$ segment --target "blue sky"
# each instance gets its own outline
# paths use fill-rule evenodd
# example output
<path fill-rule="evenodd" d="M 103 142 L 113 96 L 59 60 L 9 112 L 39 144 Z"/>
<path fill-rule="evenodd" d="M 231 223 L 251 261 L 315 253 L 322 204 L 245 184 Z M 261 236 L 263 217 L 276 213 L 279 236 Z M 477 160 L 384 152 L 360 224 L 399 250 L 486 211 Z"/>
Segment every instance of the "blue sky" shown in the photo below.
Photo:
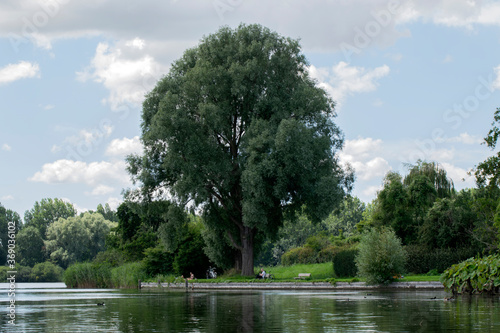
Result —
<path fill-rule="evenodd" d="M 500 3 L 496 1 L 468 1 L 446 0 L 424 1 L 364 1 L 360 0 L 316 1 L 185 0 L 155 1 L 3 0 L 0 7 L 0 203 L 22 215 L 42 198 L 61 198 L 74 204 L 79 211 L 96 208 L 99 203 L 108 203 L 115 209 L 122 200 L 122 190 L 131 186 L 124 159 L 127 154 L 140 152 L 140 116 L 143 97 L 169 69 L 171 63 L 206 35 L 214 32 L 222 25 L 235 27 L 240 23 L 259 23 L 285 36 L 300 39 L 303 50 L 310 63 L 310 73 L 337 103 L 337 123 L 344 132 L 346 141 L 339 158 L 355 167 L 357 178 L 353 194 L 367 202 L 373 201 L 387 171 L 407 172 L 406 163 L 414 163 L 419 159 L 438 162 L 453 180 L 457 189 L 475 186 L 473 178 L 467 176 L 467 171 L 494 153 L 480 143 L 488 131 L 495 111 L 500 104 Z"/>

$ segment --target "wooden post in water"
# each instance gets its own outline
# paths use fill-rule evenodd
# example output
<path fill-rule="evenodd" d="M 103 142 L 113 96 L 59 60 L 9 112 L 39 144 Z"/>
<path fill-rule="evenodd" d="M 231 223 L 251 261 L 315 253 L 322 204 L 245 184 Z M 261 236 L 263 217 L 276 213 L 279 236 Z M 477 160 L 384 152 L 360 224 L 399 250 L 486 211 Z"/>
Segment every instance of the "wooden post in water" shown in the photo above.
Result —
<path fill-rule="evenodd" d="M 188 281 L 189 280 L 185 279 L 185 287 L 187 291 L 188 289 Z"/>
<path fill-rule="evenodd" d="M 141 281 L 139 278 L 138 283 L 138 289 L 141 289 Z"/>

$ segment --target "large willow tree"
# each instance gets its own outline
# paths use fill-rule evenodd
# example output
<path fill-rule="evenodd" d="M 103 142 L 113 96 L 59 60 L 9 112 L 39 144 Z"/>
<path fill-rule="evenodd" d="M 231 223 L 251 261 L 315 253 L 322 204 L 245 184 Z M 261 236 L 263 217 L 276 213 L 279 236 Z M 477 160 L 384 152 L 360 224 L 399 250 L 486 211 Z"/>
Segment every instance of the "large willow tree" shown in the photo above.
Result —
<path fill-rule="evenodd" d="M 187 50 L 182 57 L 173 64 L 169 72 L 146 97 L 143 104 L 142 141 L 144 145 L 144 156 L 129 156 L 129 170 L 135 180 L 139 181 L 146 199 L 166 192 L 183 205 L 194 204 L 202 210 L 207 228 L 222 236 L 219 241 L 228 243 L 235 251 L 234 266 L 247 276 L 253 274 L 254 246 L 257 235 L 274 235 L 285 218 L 294 216 L 294 212 L 305 207 L 305 213 L 315 222 L 327 216 L 342 199 L 352 184 L 353 174 L 341 168 L 336 153 L 343 145 L 342 133 L 332 120 L 335 116 L 333 102 L 308 74 L 306 60 L 297 41 L 282 36 L 258 25 L 242 25 L 235 30 L 225 27 L 201 40 L 197 47 Z"/>

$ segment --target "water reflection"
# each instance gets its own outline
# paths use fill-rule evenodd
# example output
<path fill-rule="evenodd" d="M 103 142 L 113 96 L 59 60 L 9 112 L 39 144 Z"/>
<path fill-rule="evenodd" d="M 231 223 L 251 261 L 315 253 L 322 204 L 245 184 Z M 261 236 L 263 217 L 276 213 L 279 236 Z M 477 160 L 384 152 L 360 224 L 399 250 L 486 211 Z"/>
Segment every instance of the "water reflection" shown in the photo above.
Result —
<path fill-rule="evenodd" d="M 8 325 L 7 310 L 0 322 L 0 332 L 87 332 L 91 331 L 110 332 L 304 332 L 426 332 L 449 331 L 500 331 L 500 309 L 498 297 L 477 296 L 460 298 L 452 302 L 444 301 L 445 293 L 441 291 L 375 292 L 346 292 L 226 291 L 207 291 L 111 290 L 91 290 L 65 289 L 57 286 L 50 289 L 35 289 L 18 287 L 16 294 L 16 326 Z M 0 302 L 5 310 L 8 304 L 7 290 L 2 289 Z M 106 305 L 98 306 L 102 301 Z"/>

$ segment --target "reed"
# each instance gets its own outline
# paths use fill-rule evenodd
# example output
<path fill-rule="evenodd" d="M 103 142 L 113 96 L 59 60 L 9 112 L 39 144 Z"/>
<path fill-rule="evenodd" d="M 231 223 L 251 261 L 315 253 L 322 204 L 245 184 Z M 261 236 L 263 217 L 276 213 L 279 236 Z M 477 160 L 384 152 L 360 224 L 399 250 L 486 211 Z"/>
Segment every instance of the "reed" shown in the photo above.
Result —
<path fill-rule="evenodd" d="M 145 270 L 144 266 L 142 262 L 134 262 L 132 263 L 127 263 L 117 267 L 111 269 L 111 274 L 110 285 L 114 288 L 138 288 L 138 280 L 145 281 L 148 277 Z"/>
<path fill-rule="evenodd" d="M 92 263 L 85 262 L 87 263 L 75 263 L 67 268 L 64 274 L 63 280 L 67 287 L 72 288 L 105 288 L 110 287 L 111 270 L 109 265 Z"/>

